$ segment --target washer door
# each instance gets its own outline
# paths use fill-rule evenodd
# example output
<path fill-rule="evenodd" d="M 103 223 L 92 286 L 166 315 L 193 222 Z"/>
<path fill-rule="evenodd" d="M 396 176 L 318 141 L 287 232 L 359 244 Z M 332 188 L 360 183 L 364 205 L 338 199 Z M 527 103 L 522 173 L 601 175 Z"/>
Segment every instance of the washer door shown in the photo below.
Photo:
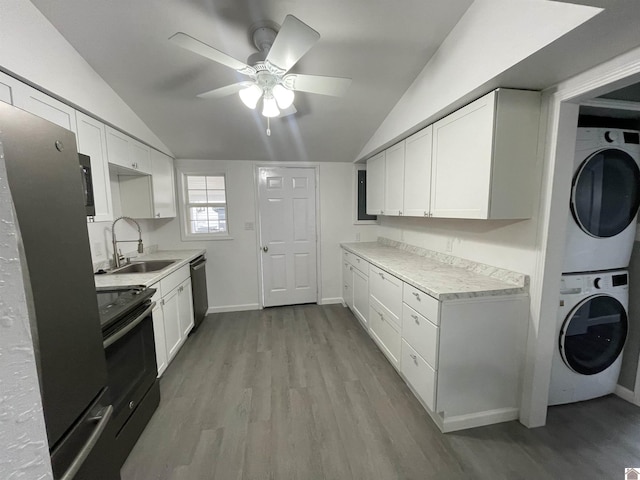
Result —
<path fill-rule="evenodd" d="M 591 375 L 602 372 L 614 363 L 622 351 L 626 339 L 628 326 L 627 314 L 623 305 L 612 296 L 601 294 L 589 297 L 580 302 L 569 314 L 565 320 L 560 332 L 559 345 L 561 355 L 566 365 L 578 374 Z"/>
<path fill-rule="evenodd" d="M 635 160 L 627 153 L 618 149 L 603 149 L 589 156 L 581 165 L 575 175 L 572 183 L 571 208 L 574 219 L 583 231 L 592 237 L 605 238 L 615 236 L 627 228 L 634 220 L 640 205 L 640 170 Z"/>

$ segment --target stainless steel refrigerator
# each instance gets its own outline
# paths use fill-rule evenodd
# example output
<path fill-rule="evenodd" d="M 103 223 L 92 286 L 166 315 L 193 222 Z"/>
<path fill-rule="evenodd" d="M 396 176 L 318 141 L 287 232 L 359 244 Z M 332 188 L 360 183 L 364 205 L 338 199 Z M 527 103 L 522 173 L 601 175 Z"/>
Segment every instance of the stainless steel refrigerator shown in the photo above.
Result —
<path fill-rule="evenodd" d="M 114 434 L 109 427 L 112 409 L 107 388 L 107 374 L 92 267 L 79 162 L 74 133 L 0 101 L 0 153 L 4 154 L 10 191 L 13 199 L 20 238 L 22 264 L 29 303 L 30 317 L 47 433 L 55 479 L 74 480 L 118 480 L 120 475 L 110 458 L 111 444 Z"/>

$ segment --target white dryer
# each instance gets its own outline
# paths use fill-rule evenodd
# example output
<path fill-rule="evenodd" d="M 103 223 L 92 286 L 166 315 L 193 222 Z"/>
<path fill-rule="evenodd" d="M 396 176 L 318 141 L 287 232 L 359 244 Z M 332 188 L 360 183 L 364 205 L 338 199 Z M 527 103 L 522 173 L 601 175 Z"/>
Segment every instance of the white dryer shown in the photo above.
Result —
<path fill-rule="evenodd" d="M 636 231 L 636 219 L 640 202 L 640 132 L 628 130 L 596 128 L 578 128 L 571 193 L 570 209 L 563 273 L 596 271 L 628 267 Z"/>
<path fill-rule="evenodd" d="M 586 274 L 563 275 L 561 281 L 560 307 L 558 313 L 556 333 L 556 345 L 554 351 L 549 392 L 549 405 L 563 404 L 600 397 L 614 392 L 619 376 L 622 358 L 622 353 L 628 330 L 628 274 L 626 270 Z"/>

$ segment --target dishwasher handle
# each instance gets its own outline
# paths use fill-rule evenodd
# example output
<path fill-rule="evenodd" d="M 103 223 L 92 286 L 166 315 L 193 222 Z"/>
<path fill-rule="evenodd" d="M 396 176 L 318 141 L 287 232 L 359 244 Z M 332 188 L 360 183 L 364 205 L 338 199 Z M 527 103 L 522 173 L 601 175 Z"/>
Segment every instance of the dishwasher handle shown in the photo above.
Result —
<path fill-rule="evenodd" d="M 196 271 L 200 269 L 205 267 L 206 263 L 206 257 L 202 256 L 191 262 L 190 267 L 192 271 Z"/>

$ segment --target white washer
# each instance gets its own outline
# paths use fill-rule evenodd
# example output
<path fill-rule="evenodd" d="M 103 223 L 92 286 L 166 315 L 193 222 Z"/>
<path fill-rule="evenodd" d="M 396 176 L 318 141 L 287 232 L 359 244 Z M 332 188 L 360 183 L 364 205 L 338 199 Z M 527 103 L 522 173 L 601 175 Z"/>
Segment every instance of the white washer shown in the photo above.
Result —
<path fill-rule="evenodd" d="M 614 392 L 619 376 L 622 358 L 622 352 L 627 335 L 628 323 L 628 274 L 626 270 L 583 274 L 563 275 L 561 281 L 561 291 L 556 332 L 556 344 L 554 352 L 549 393 L 549 405 L 569 403 L 595 398 Z"/>
<path fill-rule="evenodd" d="M 636 231 L 636 219 L 640 202 L 640 132 L 630 130 L 595 128 L 578 128 L 566 245 L 563 273 L 596 271 L 628 267 Z"/>

